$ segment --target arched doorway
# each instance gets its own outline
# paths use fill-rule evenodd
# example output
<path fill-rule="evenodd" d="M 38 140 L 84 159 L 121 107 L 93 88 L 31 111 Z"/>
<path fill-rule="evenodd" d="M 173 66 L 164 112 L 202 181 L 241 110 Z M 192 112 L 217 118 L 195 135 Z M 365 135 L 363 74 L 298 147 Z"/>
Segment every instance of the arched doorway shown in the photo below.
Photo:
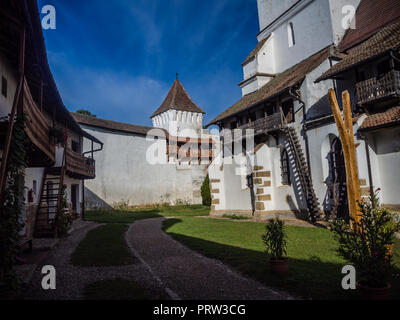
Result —
<path fill-rule="evenodd" d="M 349 219 L 348 202 L 347 195 L 346 172 L 345 164 L 342 146 L 340 139 L 338 137 L 334 137 L 330 143 L 330 150 L 328 159 L 329 163 L 329 172 L 330 178 L 329 191 L 329 195 L 331 202 L 331 213 L 332 217 L 341 218 L 348 220 Z"/>

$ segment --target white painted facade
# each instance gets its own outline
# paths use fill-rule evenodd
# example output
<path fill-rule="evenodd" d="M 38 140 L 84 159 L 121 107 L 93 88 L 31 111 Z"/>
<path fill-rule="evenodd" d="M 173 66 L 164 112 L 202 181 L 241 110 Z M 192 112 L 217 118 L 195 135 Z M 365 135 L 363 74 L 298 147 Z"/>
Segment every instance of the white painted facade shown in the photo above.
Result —
<path fill-rule="evenodd" d="M 342 8 L 346 5 L 357 7 L 360 1 L 312 0 L 297 1 L 275 0 L 258 0 L 260 26 L 259 41 L 268 38 L 255 57 L 243 65 L 244 81 L 240 84 L 243 96 L 260 89 L 263 84 L 254 75 L 261 72 L 281 73 L 329 46 L 338 44 L 344 35 L 342 24 L 343 13 Z M 234 214 L 253 215 L 257 218 L 270 218 L 275 216 L 292 217 L 302 216 L 307 207 L 301 189 L 298 185 L 298 177 L 286 136 L 280 132 L 276 138 L 269 136 L 267 140 L 256 148 L 252 170 L 255 180 L 260 172 L 268 177 L 256 182 L 253 190 L 254 202 L 259 208 L 252 207 L 251 190 L 243 186 L 244 176 L 238 172 L 239 163 L 225 164 L 228 157 L 216 159 L 209 168 L 210 179 L 214 192 L 213 195 L 212 215 Z M 317 83 L 313 82 L 336 62 L 327 59 L 305 76 L 300 88 L 300 96 L 305 105 L 307 123 L 312 124 L 314 120 L 322 121 L 317 125 L 311 126 L 307 131 L 311 175 L 316 195 L 319 201 L 321 211 L 327 213 L 332 209 L 332 201 L 329 194 L 330 178 L 329 156 L 333 139 L 339 136 L 331 111 L 327 97 L 328 89 L 336 88 L 339 93 L 348 88 L 354 103 L 355 81 L 353 73 L 344 76 L 345 80 L 339 81 L 327 80 Z M 356 152 L 362 196 L 367 196 L 371 187 L 383 189 L 380 195 L 382 203 L 389 207 L 400 208 L 399 172 L 400 162 L 399 128 L 389 129 L 367 134 L 372 172 L 372 182 L 369 176 L 365 141 L 358 131 L 367 115 L 363 115 L 355 122 L 353 127 L 356 146 Z M 295 127 L 304 154 L 307 155 L 303 129 L 303 112 L 302 105 L 298 100 L 294 100 L 295 121 L 289 125 Z M 290 185 L 282 185 L 281 150 L 287 149 L 290 166 Z M 291 46 L 288 29 L 289 22 L 293 24 L 295 43 Z M 223 127 L 230 129 L 232 118 L 223 120 Z M 257 119 L 264 116 L 257 112 Z"/>
<path fill-rule="evenodd" d="M 243 66 L 244 76 L 244 81 L 248 80 L 251 76 L 257 73 L 280 73 L 284 71 L 322 49 L 332 44 L 338 44 L 344 36 L 345 30 L 342 25 L 342 20 L 347 16 L 346 6 L 357 7 L 361 0 L 258 0 L 258 7 L 260 27 L 260 33 L 256 36 L 259 42 L 268 37 L 270 37 L 255 57 Z M 270 80 L 269 78 L 257 78 L 258 86 L 250 82 L 241 85 L 243 96 L 257 90 Z"/>
<path fill-rule="evenodd" d="M 203 127 L 203 114 L 201 113 L 192 112 L 170 109 L 152 118 L 152 122 L 154 127 L 162 128 L 168 131 L 170 135 L 184 137 L 195 137 L 200 134 Z"/>
<path fill-rule="evenodd" d="M 93 153 L 96 161 L 96 179 L 85 181 L 85 203 L 87 208 L 108 208 L 123 204 L 131 206 L 141 206 L 167 203 L 172 204 L 202 204 L 200 189 L 207 173 L 207 164 L 181 164 L 168 162 L 166 150 L 166 140 L 162 138 L 163 131 L 159 130 L 161 140 L 157 143 L 154 137 L 136 133 L 116 131 L 82 124 L 83 129 L 104 143 L 104 149 L 98 153 Z M 147 154 L 159 149 L 159 164 L 148 161 Z M 89 148 L 88 141 L 84 141 L 84 148 Z"/>

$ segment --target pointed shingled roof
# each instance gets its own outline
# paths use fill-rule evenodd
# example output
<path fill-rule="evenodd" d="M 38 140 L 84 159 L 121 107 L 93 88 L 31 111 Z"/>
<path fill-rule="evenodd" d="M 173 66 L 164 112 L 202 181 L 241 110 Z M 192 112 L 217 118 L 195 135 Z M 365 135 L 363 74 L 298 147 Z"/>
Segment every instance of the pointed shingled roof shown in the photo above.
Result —
<path fill-rule="evenodd" d="M 155 111 L 151 117 L 152 118 L 164 112 L 172 109 L 175 110 L 185 111 L 199 113 L 205 113 L 201 108 L 194 103 L 181 83 L 177 78 L 171 88 L 167 96 L 159 108 Z"/>

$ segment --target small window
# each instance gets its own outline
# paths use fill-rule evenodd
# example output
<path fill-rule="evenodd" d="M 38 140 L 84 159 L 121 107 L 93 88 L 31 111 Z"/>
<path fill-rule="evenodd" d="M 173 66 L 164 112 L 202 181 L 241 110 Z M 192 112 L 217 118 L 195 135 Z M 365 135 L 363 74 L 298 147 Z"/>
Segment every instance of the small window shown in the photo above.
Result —
<path fill-rule="evenodd" d="M 33 185 L 32 189 L 34 194 L 36 195 L 37 193 L 37 181 L 35 180 L 33 180 Z"/>
<path fill-rule="evenodd" d="M 4 76 L 2 76 L 1 91 L 2 95 L 6 98 L 7 98 L 8 85 L 7 80 Z"/>
<path fill-rule="evenodd" d="M 285 149 L 281 151 L 281 169 L 282 181 L 282 185 L 289 185 L 291 184 L 290 175 L 289 163 L 289 159 L 287 151 Z"/>
<path fill-rule="evenodd" d="M 287 27 L 288 33 L 288 40 L 289 48 L 294 46 L 295 44 L 295 39 L 293 23 L 291 22 L 290 22 Z"/>
<path fill-rule="evenodd" d="M 75 152 L 79 153 L 80 152 L 79 147 L 79 143 L 73 140 L 72 139 L 71 145 L 71 149 Z"/>

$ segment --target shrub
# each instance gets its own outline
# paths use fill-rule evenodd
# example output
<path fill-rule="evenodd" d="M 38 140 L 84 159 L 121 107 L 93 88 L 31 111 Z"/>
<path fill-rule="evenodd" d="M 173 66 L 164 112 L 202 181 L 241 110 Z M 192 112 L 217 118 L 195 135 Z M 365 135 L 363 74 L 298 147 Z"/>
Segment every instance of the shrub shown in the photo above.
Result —
<path fill-rule="evenodd" d="M 72 225 L 74 218 L 72 214 L 68 211 L 67 192 L 66 193 L 67 186 L 63 184 L 62 191 L 62 196 L 61 200 L 60 211 L 57 218 L 57 233 L 59 237 L 63 237 L 67 235 Z"/>
<path fill-rule="evenodd" d="M 209 180 L 209 176 L 207 175 L 203 183 L 201 188 L 202 204 L 206 206 L 211 206 L 211 196 Z"/>
<path fill-rule="evenodd" d="M 264 243 L 266 247 L 266 254 L 271 255 L 273 260 L 278 260 L 282 259 L 285 254 L 286 256 L 286 250 L 287 244 L 286 239 L 286 235 L 284 231 L 284 222 L 277 217 L 277 218 L 269 220 L 266 225 L 266 233 L 262 237 Z"/>
<path fill-rule="evenodd" d="M 331 223 L 331 227 L 339 244 L 338 251 L 339 255 L 354 265 L 356 269 L 359 280 L 369 287 L 380 288 L 385 286 L 392 272 L 391 255 L 391 247 L 394 241 L 394 234 L 399 228 L 399 224 L 394 221 L 392 216 L 389 211 L 380 206 L 377 192 L 369 196 L 369 201 L 362 200 L 359 204 L 361 215 L 359 223 L 352 218 L 353 228 L 342 219 L 338 219 Z"/>
<path fill-rule="evenodd" d="M 28 145 L 28 140 L 24 129 L 25 125 L 25 114 L 21 114 L 16 117 L 12 134 L 9 156 L 7 163 L 6 180 L 3 192 L 1 195 L 0 210 L 0 291 L 12 289 L 16 289 L 18 285 L 18 281 L 13 267 L 16 261 L 20 248 L 18 244 L 21 239 L 19 232 L 23 228 L 22 215 L 24 204 L 23 196 L 24 184 L 24 171 L 25 173 Z M 10 121 L 10 115 L 0 119 L 0 121 Z"/>

